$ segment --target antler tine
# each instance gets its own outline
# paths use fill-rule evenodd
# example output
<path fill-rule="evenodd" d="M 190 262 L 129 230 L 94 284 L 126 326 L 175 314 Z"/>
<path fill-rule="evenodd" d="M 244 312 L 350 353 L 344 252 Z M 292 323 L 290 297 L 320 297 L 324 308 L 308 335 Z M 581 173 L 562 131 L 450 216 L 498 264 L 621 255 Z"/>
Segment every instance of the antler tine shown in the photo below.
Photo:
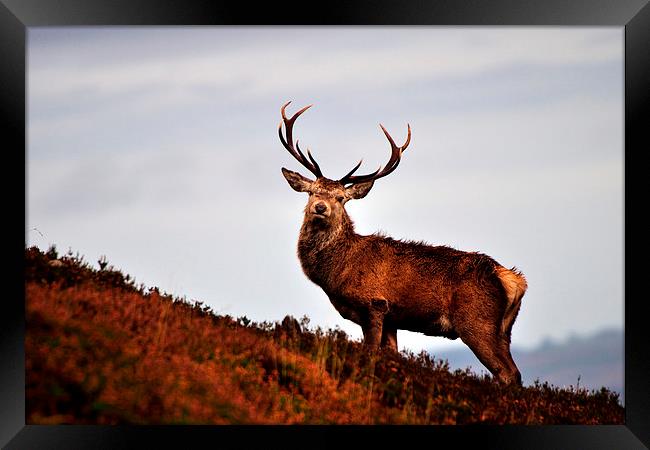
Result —
<path fill-rule="evenodd" d="M 280 139 L 283 145 L 290 153 L 300 163 L 317 177 L 321 177 L 323 176 L 319 166 L 311 154 L 309 150 L 307 151 L 309 159 L 307 159 L 299 147 L 297 140 L 294 148 L 292 131 L 294 123 L 298 117 L 313 105 L 307 105 L 295 113 L 291 118 L 287 118 L 285 111 L 287 106 L 291 103 L 290 101 L 281 106 L 281 113 L 282 119 L 280 123 L 278 131 Z M 282 125 L 285 124 L 286 134 L 286 140 L 282 133 Z"/>
<path fill-rule="evenodd" d="M 348 177 L 349 177 L 361 166 L 363 159 L 361 159 L 357 165 L 349 172 L 343 177 L 339 180 L 342 183 L 344 183 L 344 180 L 348 179 Z"/>
<path fill-rule="evenodd" d="M 322 176 L 322 173 L 320 168 L 318 164 L 313 157 L 308 147 L 307 152 L 307 154 L 309 159 L 314 166 L 318 173 L 317 177 L 318 176 Z"/>
<path fill-rule="evenodd" d="M 400 148 L 396 145 L 393 139 L 385 128 L 380 124 L 381 128 L 388 140 L 391 146 L 391 157 L 383 169 L 381 167 L 374 172 L 369 174 L 356 176 L 352 174 L 361 166 L 361 161 L 347 174 L 339 180 L 340 183 L 345 184 L 354 184 L 371 181 L 375 180 L 388 175 L 394 171 L 400 163 L 402 154 L 410 143 L 411 137 L 411 133 L 410 124 L 407 124 L 408 135 L 405 142 Z"/>

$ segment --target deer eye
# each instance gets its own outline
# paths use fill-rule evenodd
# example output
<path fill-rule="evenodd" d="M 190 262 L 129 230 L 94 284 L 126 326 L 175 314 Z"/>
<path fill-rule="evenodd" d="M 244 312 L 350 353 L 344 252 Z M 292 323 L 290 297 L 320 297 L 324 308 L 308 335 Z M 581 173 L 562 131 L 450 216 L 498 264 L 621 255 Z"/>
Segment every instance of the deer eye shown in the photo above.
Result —
<path fill-rule="evenodd" d="M 340 195 L 339 195 L 335 197 L 338 202 L 342 202 L 344 200 L 344 196 Z"/>

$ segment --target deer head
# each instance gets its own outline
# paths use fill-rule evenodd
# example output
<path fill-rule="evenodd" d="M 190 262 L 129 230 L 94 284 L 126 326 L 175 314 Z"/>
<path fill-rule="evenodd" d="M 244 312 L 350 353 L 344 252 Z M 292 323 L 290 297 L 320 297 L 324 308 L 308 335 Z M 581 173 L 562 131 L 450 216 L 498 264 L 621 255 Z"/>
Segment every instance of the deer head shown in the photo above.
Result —
<path fill-rule="evenodd" d="M 411 134 L 410 125 L 407 125 L 408 135 L 405 143 L 401 146 L 397 146 L 387 130 L 380 124 L 381 128 L 391 145 L 391 156 L 387 164 L 374 172 L 364 175 L 354 175 L 361 165 L 362 160 L 349 172 L 337 181 L 324 177 L 319 166 L 308 148 L 306 158 L 298 144 L 298 139 L 294 145 L 293 136 L 293 126 L 297 118 L 313 105 L 308 105 L 295 113 L 291 118 L 287 118 L 285 111 L 287 106 L 292 102 L 288 102 L 281 107 L 282 118 L 278 131 L 281 142 L 284 146 L 295 159 L 315 176 L 314 180 L 310 179 L 283 167 L 282 172 L 291 187 L 298 192 L 305 192 L 309 194 L 309 199 L 305 209 L 305 220 L 320 224 L 337 223 L 344 215 L 344 204 L 351 199 L 359 199 L 365 197 L 373 186 L 374 181 L 390 174 L 397 168 L 401 159 L 401 155 L 410 143 Z M 285 129 L 285 135 L 283 135 L 283 124 Z"/>

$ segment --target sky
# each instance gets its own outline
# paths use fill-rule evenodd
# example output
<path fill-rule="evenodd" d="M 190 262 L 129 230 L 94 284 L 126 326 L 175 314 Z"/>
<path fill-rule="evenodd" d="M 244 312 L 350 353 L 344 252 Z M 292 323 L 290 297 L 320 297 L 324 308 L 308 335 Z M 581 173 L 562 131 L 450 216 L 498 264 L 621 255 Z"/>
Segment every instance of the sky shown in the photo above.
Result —
<path fill-rule="evenodd" d="M 371 172 L 389 159 L 390 147 L 378 125 L 383 124 L 399 144 L 405 139 L 407 122 L 412 128 L 412 141 L 395 173 L 377 181 L 368 196 L 345 205 L 360 235 L 381 231 L 397 239 L 419 240 L 488 254 L 507 267 L 515 266 L 525 274 L 529 287 L 513 330 L 512 345 L 524 348 L 623 325 L 623 27 L 30 27 L 28 34 L 28 112 L 26 245 L 77 252 L 96 267 L 100 257 L 145 285 L 211 306 L 216 313 L 262 321 L 280 321 L 285 315 L 308 316 L 312 326 L 342 329 L 354 338 L 362 338 L 361 328 L 339 316 L 323 291 L 304 276 L 295 251 L 307 194 L 293 192 L 281 174 L 281 166 L 311 176 L 282 146 L 277 135 L 281 105 L 290 100 L 289 114 L 306 104 L 315 104 L 293 126 L 302 148 L 309 147 L 327 178 L 339 179 L 363 158 L 360 173 Z M 399 330 L 398 348 L 415 351 L 459 347 L 463 343 Z"/>

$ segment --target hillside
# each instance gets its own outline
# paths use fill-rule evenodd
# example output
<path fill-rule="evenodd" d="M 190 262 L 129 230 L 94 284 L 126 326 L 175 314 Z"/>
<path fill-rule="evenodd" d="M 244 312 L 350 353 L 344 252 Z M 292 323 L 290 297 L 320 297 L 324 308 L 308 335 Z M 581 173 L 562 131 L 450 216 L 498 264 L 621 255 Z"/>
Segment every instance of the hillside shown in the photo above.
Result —
<path fill-rule="evenodd" d="M 420 424 L 510 423 L 527 424 L 622 424 L 625 414 L 616 394 L 608 390 L 560 389 L 543 382 L 525 388 L 499 386 L 489 376 L 458 370 L 451 372 L 447 363 L 425 354 L 382 352 L 370 353 L 340 330 L 310 329 L 308 319 L 285 318 L 282 323 L 252 323 L 247 319 L 216 315 L 202 303 L 191 303 L 162 293 L 156 288 L 144 288 L 100 259 L 98 270 L 70 253 L 59 258 L 54 247 L 45 253 L 34 247 L 25 250 L 26 334 L 26 412 L 28 424 L 65 423 L 88 424 Z"/>

